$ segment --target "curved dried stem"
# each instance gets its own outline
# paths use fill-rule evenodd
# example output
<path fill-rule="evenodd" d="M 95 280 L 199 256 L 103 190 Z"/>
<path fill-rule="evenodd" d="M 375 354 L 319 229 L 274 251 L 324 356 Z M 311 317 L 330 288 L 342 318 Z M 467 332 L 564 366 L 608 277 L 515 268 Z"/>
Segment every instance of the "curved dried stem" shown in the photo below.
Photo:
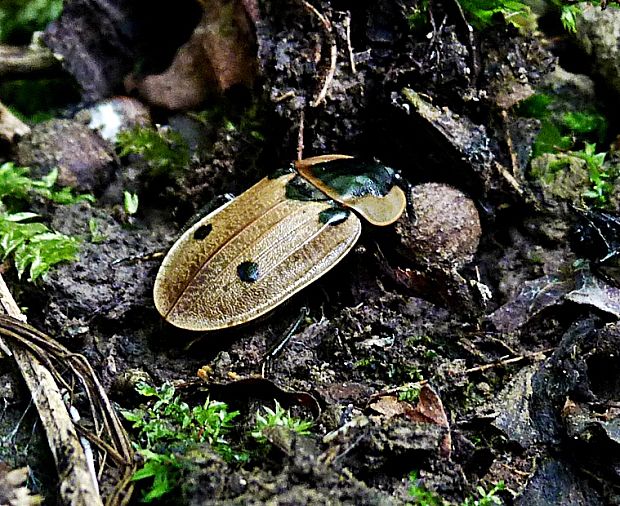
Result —
<path fill-rule="evenodd" d="M 329 46 L 330 54 L 329 64 L 325 73 L 322 79 L 322 85 L 316 97 L 310 102 L 310 106 L 316 107 L 322 103 L 325 99 L 335 73 L 337 61 L 337 48 L 335 39 L 332 28 L 332 25 L 328 18 L 315 7 L 306 0 L 300 0 L 305 9 L 317 18 L 322 25 L 326 41 Z"/>
<path fill-rule="evenodd" d="M 131 478 L 135 470 L 131 444 L 118 416 L 92 367 L 83 355 L 73 353 L 50 337 L 17 318 L 23 318 L 0 276 L 0 305 L 8 314 L 0 314 L 0 339 L 15 358 L 27 383 L 47 434 L 51 449 L 56 461 L 61 481 L 61 492 L 65 503 L 89 505 L 101 504 L 97 484 L 97 476 L 92 476 L 88 469 L 87 459 L 78 433 L 98 449 L 99 475 L 107 465 L 108 456 L 120 473 L 117 485 L 105 502 L 109 505 L 124 505 L 129 501 L 133 488 Z M 72 420 L 68 412 L 75 409 L 75 403 L 83 404 L 87 404 L 89 430 Z"/>

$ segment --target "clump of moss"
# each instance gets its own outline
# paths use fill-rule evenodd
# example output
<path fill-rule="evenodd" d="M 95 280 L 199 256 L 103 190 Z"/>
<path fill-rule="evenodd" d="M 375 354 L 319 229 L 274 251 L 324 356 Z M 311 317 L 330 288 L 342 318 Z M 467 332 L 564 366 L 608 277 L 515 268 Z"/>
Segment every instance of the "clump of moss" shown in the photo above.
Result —
<path fill-rule="evenodd" d="M 190 406 L 175 395 L 175 388 L 170 384 L 154 387 L 145 383 L 139 383 L 136 388 L 140 394 L 151 399 L 148 403 L 139 408 L 123 412 L 123 416 L 132 423 L 137 433 L 137 439 L 134 446 L 143 460 L 142 466 L 132 478 L 137 481 L 148 479 L 152 480 L 143 497 L 144 502 L 150 502 L 171 492 L 178 486 L 181 470 L 193 463 L 188 456 L 192 449 L 206 443 L 227 462 L 241 462 L 247 460 L 247 454 L 234 449 L 226 438 L 232 427 L 232 421 L 239 415 L 239 411 L 230 411 L 225 403 L 207 399 L 202 405 Z"/>
<path fill-rule="evenodd" d="M 137 126 L 132 129 L 119 133 L 116 143 L 120 150 L 120 156 L 126 156 L 132 154 L 141 156 L 149 167 L 151 176 L 156 177 L 174 177 L 187 168 L 190 161 L 190 151 L 188 145 L 179 133 L 169 128 L 161 128 L 157 129 L 152 127 Z"/>

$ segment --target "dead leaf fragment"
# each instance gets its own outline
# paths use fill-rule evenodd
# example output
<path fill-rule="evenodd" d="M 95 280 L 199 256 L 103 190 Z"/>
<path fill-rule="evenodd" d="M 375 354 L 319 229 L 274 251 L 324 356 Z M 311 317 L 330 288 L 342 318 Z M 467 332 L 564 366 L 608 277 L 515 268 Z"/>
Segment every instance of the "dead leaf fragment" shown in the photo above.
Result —
<path fill-rule="evenodd" d="M 171 64 L 163 73 L 149 75 L 140 79 L 132 75 L 125 78 L 125 86 L 128 92 L 135 90 L 150 104 L 173 110 L 184 110 L 194 108 L 203 102 L 211 92 L 221 93 L 235 85 L 251 85 L 256 71 L 256 56 L 255 39 L 249 13 L 241 0 L 201 0 L 204 10 L 201 20 L 187 43 L 180 47 Z"/>
<path fill-rule="evenodd" d="M 406 415 L 407 411 L 412 410 L 412 406 L 407 403 L 399 400 L 393 396 L 383 396 L 372 402 L 369 406 L 372 410 L 388 418 L 400 415 Z"/>
<path fill-rule="evenodd" d="M 610 316 L 616 318 L 620 318 L 620 289 L 605 283 L 584 270 L 577 278 L 577 288 L 566 295 L 565 299 L 578 304 L 588 305 L 608 314 Z"/>
<path fill-rule="evenodd" d="M 228 378 L 232 381 L 225 383 L 221 383 L 209 382 L 208 374 L 203 367 L 198 374 L 201 379 L 207 383 L 206 387 L 210 393 L 217 398 L 228 398 L 237 400 L 250 398 L 270 401 L 275 399 L 286 408 L 293 406 L 302 406 L 308 409 L 316 420 L 321 414 L 321 409 L 320 405 L 313 395 L 307 392 L 287 389 L 268 379 L 256 376 L 243 377 L 235 373 Z"/>
<path fill-rule="evenodd" d="M 441 400 L 437 393 L 429 385 L 425 385 L 421 388 L 417 404 L 413 406 L 408 402 L 400 400 L 393 396 L 383 396 L 378 398 L 370 403 L 369 407 L 378 413 L 388 418 L 396 416 L 403 416 L 416 423 L 424 423 L 436 425 L 447 429 L 446 435 L 441 442 L 440 455 L 449 460 L 451 452 L 451 439 L 449 422 Z"/>
<path fill-rule="evenodd" d="M 9 109 L 0 102 L 0 139 L 13 143 L 16 137 L 21 137 L 26 135 L 30 132 L 30 128 L 24 123 L 11 113 Z"/>

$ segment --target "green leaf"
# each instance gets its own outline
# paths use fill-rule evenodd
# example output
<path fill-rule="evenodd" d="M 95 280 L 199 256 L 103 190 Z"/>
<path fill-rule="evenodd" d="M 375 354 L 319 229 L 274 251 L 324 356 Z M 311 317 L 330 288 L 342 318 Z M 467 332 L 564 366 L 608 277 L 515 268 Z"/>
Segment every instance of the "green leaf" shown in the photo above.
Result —
<path fill-rule="evenodd" d="M 62 10 L 62 0 L 3 0 L 2 8 L 0 10 L 0 41 L 6 41 L 10 38 L 22 34 L 28 34 L 36 30 L 42 30 L 51 21 L 57 18 Z"/>
<path fill-rule="evenodd" d="M 44 232 L 39 234 L 32 236 L 28 242 L 23 242 L 15 249 L 14 258 L 19 277 L 21 277 L 27 268 L 29 269 L 29 280 L 34 281 L 47 272 L 52 266 L 61 262 L 75 260 L 79 251 L 79 239 L 55 232 Z"/>
<path fill-rule="evenodd" d="M 99 224 L 95 218 L 90 218 L 88 224 L 90 235 L 90 240 L 93 244 L 97 244 L 105 242 L 107 236 L 99 231 Z"/>
<path fill-rule="evenodd" d="M 132 215 L 136 213 L 138 209 L 139 199 L 138 195 L 131 193 L 127 191 L 124 191 L 124 207 L 125 211 L 128 215 Z"/>
<path fill-rule="evenodd" d="M 12 222 L 19 222 L 34 218 L 39 216 L 38 214 L 30 212 L 23 212 L 19 213 L 7 214 L 2 217 L 7 221 Z"/>
<path fill-rule="evenodd" d="M 121 413 L 124 418 L 129 421 L 134 422 L 142 422 L 142 421 L 144 417 L 144 413 L 137 410 L 134 411 L 122 410 Z"/>
<path fill-rule="evenodd" d="M 149 501 L 162 496 L 175 488 L 178 482 L 178 469 L 188 463 L 187 453 L 198 444 L 207 443 L 227 461 L 243 462 L 249 457 L 246 453 L 235 451 L 224 438 L 231 426 L 231 420 L 237 416 L 239 412 L 229 412 L 226 404 L 219 402 L 206 400 L 204 404 L 191 407 L 179 399 L 172 384 L 164 384 L 159 387 L 152 387 L 145 383 L 139 383 L 136 388 L 141 394 L 147 396 L 149 403 L 139 409 L 123 413 L 124 417 L 132 423 L 137 432 L 137 450 L 144 460 L 144 464 L 133 479 L 153 478 L 153 482 L 143 500 Z"/>
<path fill-rule="evenodd" d="M 5 210 L 0 213 L 0 254 L 4 260 L 10 255 L 14 255 L 14 263 L 20 277 L 28 271 L 30 281 L 34 281 L 42 276 L 53 266 L 61 262 L 75 260 L 79 249 L 79 239 L 52 231 L 43 223 L 29 221 L 39 217 L 35 213 L 21 210 L 22 205 L 33 192 L 51 200 L 55 199 L 67 203 L 93 199 L 92 196 L 80 195 L 75 196 L 70 189 L 53 190 L 59 172 L 55 169 L 41 179 L 32 179 L 28 177 L 29 169 L 24 167 L 18 167 L 11 163 L 0 164 L 0 208 Z"/>
<path fill-rule="evenodd" d="M 157 469 L 154 462 L 153 463 L 145 464 L 145 466 L 134 473 L 132 477 L 132 481 L 137 481 L 155 476 L 157 473 Z"/>
<path fill-rule="evenodd" d="M 543 119 L 547 117 L 549 113 L 549 107 L 554 101 L 553 97 L 543 93 L 536 93 L 521 102 L 517 108 L 517 113 L 522 116 L 540 119 Z"/>
<path fill-rule="evenodd" d="M 604 135 L 606 128 L 606 120 L 602 115 L 596 112 L 584 111 L 571 111 L 564 114 L 562 121 L 566 127 L 576 133 L 583 134 L 594 132 Z"/>
<path fill-rule="evenodd" d="M 33 184 L 34 187 L 47 188 L 49 189 L 53 187 L 57 180 L 58 176 L 58 168 L 53 168 L 48 174 L 42 177 L 40 181 L 35 181 Z"/>
<path fill-rule="evenodd" d="M 28 168 L 15 166 L 12 162 L 8 162 L 0 165 L 0 200 L 8 196 L 19 199 L 25 199 L 32 188 L 32 180 L 26 175 L 30 172 Z"/>
<path fill-rule="evenodd" d="M 577 18 L 581 13 L 581 7 L 577 5 L 562 5 L 561 9 L 560 18 L 562 24 L 565 30 L 572 33 L 576 33 L 576 28 Z"/>
<path fill-rule="evenodd" d="M 95 197 L 90 194 L 74 194 L 72 189 L 67 187 L 61 188 L 63 189 L 46 192 L 41 192 L 44 197 L 57 204 L 64 205 L 69 205 L 84 202 L 95 202 Z"/>
<path fill-rule="evenodd" d="M 267 439 L 264 435 L 264 430 L 270 427 L 284 427 L 295 432 L 300 435 L 309 435 L 313 422 L 309 420 L 305 420 L 292 416 L 289 411 L 282 408 L 280 404 L 276 401 L 274 410 L 266 406 L 262 407 L 264 413 L 257 411 L 256 416 L 256 421 L 254 429 L 250 434 L 261 443 L 266 443 Z"/>
<path fill-rule="evenodd" d="M 5 213 L 0 215 L 0 252 L 4 259 L 17 248 L 37 235 L 47 232 L 48 228 L 43 223 L 20 223 L 27 218 L 27 213 L 18 213 L 11 215 Z"/>
<path fill-rule="evenodd" d="M 553 153 L 559 150 L 566 150 L 572 148 L 572 137 L 563 135 L 555 124 L 547 120 L 543 120 L 541 123 L 541 129 L 534 143 L 532 156 L 535 157 L 539 156 L 544 153 Z"/>
<path fill-rule="evenodd" d="M 492 24 L 495 16 L 500 15 L 504 17 L 505 21 L 518 27 L 520 27 L 526 24 L 526 19 L 531 17 L 531 9 L 526 3 L 516 0 L 459 0 L 460 3 L 466 16 L 473 26 L 479 29 L 483 28 Z"/>
<path fill-rule="evenodd" d="M 158 390 L 154 387 L 150 385 L 145 382 L 138 382 L 136 386 L 136 390 L 140 395 L 147 396 L 157 396 L 158 394 Z"/>

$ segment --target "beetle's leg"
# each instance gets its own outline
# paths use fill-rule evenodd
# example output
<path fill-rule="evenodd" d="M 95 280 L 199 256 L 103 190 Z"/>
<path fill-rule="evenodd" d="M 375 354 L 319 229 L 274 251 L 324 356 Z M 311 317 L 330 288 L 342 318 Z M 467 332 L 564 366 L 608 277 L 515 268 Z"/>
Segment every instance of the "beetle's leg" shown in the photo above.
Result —
<path fill-rule="evenodd" d="M 413 206 L 411 197 L 413 186 L 409 181 L 401 176 L 397 171 L 394 175 L 394 180 L 395 184 L 403 190 L 405 194 L 406 198 L 406 207 L 407 215 L 412 224 L 415 224 L 417 220 Z"/>
<path fill-rule="evenodd" d="M 294 323 L 290 327 L 284 335 L 273 344 L 265 354 L 261 362 L 261 376 L 264 377 L 274 359 L 279 355 L 299 327 L 304 318 L 306 318 L 309 313 L 308 307 L 303 307 L 301 310 L 299 315 Z"/>

